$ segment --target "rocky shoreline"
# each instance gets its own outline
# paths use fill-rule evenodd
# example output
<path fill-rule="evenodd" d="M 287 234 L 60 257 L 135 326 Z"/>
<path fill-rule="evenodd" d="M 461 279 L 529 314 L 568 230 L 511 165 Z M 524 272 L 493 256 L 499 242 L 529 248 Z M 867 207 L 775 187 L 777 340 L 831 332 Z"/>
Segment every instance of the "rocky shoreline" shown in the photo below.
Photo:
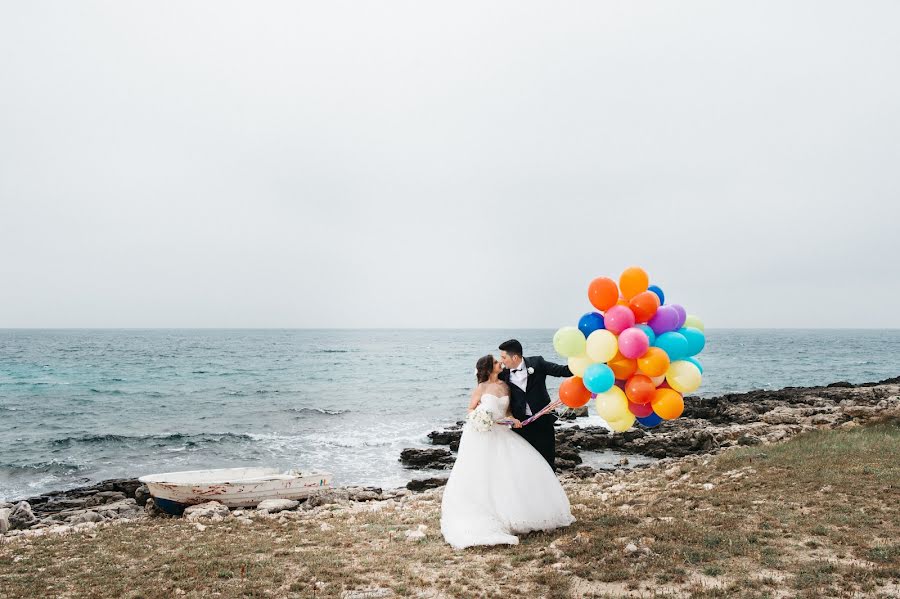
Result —
<path fill-rule="evenodd" d="M 610 450 L 627 454 L 637 454 L 657 459 L 676 458 L 714 452 L 737 445 L 754 445 L 772 443 L 789 438 L 801 432 L 823 427 L 832 428 L 848 422 L 863 422 L 882 413 L 891 406 L 896 407 L 900 376 L 876 382 L 855 385 L 848 382 L 836 382 L 823 387 L 789 387 L 778 390 L 759 390 L 707 398 L 689 396 L 685 398 L 685 410 L 682 417 L 650 429 L 635 427 L 623 433 L 613 433 L 600 426 L 573 426 L 556 429 L 557 471 L 571 471 L 580 477 L 593 475 L 596 469 L 582 465 L 582 452 Z M 409 469 L 444 470 L 451 469 L 462 432 L 461 421 L 450 427 L 429 433 L 428 437 L 435 448 L 408 448 L 401 452 L 400 461 Z M 639 468 L 648 464 L 629 464 L 623 455 L 624 466 Z M 432 486 L 437 484 L 438 478 L 424 479 Z"/>
<path fill-rule="evenodd" d="M 833 428 L 849 428 L 900 411 L 900 376 L 878 382 L 855 385 L 843 382 L 820 387 L 792 387 L 771 391 L 761 390 L 709 398 L 686 397 L 684 416 L 653 429 L 632 429 L 623 433 L 612 433 L 601 427 L 575 425 L 557 430 L 558 464 L 564 478 L 604 476 L 583 463 L 581 454 L 588 451 L 611 450 L 656 458 L 656 467 L 669 467 L 672 462 L 737 446 L 778 443 L 804 431 Z M 28 537 L 89 531 L 97 527 L 139 519 L 164 516 L 155 506 L 145 486 L 135 479 L 113 479 L 85 487 L 49 493 L 10 503 L 0 502 L 0 538 Z M 407 496 L 444 485 L 446 478 L 439 475 L 411 480 L 405 488 L 345 487 L 323 490 L 300 502 L 281 500 L 265 502 L 255 509 L 231 510 L 215 501 L 188 508 L 183 516 L 190 521 L 217 520 L 231 517 L 249 521 L 255 517 L 281 517 L 290 512 L 316 512 L 328 506 L 337 505 L 347 507 L 391 500 L 404 502 Z M 410 469 L 445 470 L 451 468 L 462 431 L 458 425 L 429 433 L 433 448 L 403 450 L 399 460 Z M 651 464 L 632 464 L 625 457 L 615 467 L 617 477 L 628 469 L 644 467 Z"/>

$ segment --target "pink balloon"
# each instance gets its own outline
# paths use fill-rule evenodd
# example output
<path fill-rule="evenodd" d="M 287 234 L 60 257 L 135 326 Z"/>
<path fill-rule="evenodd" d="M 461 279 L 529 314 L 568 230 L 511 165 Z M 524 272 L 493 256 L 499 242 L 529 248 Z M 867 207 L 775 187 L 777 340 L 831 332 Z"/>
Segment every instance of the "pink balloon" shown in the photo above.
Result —
<path fill-rule="evenodd" d="M 605 328 L 614 334 L 618 335 L 623 331 L 634 326 L 635 322 L 635 317 L 633 312 L 628 307 L 620 305 L 616 305 L 605 312 L 604 319 Z"/>
<path fill-rule="evenodd" d="M 628 401 L 628 407 L 629 411 L 635 416 L 639 418 L 643 418 L 650 415 L 653 412 L 651 403 L 649 402 L 645 404 L 638 404 Z"/>
<path fill-rule="evenodd" d="M 625 357 L 634 359 L 643 356 L 647 351 L 649 347 L 649 340 L 646 334 L 642 330 L 635 327 L 631 327 L 623 331 L 619 334 L 618 341 L 619 352 Z"/>

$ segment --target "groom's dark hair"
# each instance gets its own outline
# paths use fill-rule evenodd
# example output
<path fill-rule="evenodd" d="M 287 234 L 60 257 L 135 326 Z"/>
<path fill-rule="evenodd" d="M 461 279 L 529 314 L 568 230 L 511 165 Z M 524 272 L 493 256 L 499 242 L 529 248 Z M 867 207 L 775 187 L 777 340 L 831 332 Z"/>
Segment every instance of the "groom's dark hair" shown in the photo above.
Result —
<path fill-rule="evenodd" d="M 509 340 L 504 342 L 499 345 L 498 349 L 507 352 L 507 354 L 512 354 L 520 356 L 524 355 L 523 354 L 523 349 L 522 345 L 518 340 L 514 339 Z"/>

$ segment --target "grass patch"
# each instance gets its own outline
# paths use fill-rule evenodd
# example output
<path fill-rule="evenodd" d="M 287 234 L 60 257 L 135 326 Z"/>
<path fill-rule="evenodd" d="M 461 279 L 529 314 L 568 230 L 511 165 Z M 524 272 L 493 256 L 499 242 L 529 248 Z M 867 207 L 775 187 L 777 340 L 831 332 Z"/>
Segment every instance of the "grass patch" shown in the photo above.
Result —
<path fill-rule="evenodd" d="M 851 430 L 809 433 L 775 446 L 740 448 L 683 465 L 688 478 L 668 480 L 660 468 L 566 484 L 578 523 L 564 530 L 523 536 L 519 545 L 454 552 L 439 535 L 439 495 L 420 495 L 404 506 L 388 501 L 377 511 L 340 512 L 311 518 L 299 512 L 285 522 L 257 518 L 251 525 L 229 520 L 201 531 L 183 520 L 152 520 L 98 529 L 96 533 L 7 541 L 0 543 L 0 598 L 41 596 L 154 598 L 169 597 L 339 597 L 343 591 L 382 588 L 402 597 L 428 591 L 432 597 L 507 596 L 563 597 L 666 596 L 726 597 L 891 595 L 900 580 L 900 533 L 896 504 L 900 470 L 900 429 L 896 421 Z M 404 533 L 420 524 L 428 526 L 424 541 L 406 542 Z"/>

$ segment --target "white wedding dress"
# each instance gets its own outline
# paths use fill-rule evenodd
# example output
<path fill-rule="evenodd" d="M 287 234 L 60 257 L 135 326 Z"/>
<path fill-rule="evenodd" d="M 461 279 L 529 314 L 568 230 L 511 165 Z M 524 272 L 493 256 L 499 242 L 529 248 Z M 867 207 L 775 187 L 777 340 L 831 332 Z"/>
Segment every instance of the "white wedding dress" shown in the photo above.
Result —
<path fill-rule="evenodd" d="M 504 425 L 494 425 L 489 432 L 478 431 L 465 424 L 456 461 L 445 488 L 442 503 L 441 530 L 446 541 L 456 549 L 479 545 L 517 544 L 520 539 L 515 535 L 537 530 L 548 530 L 569 525 L 575 520 L 571 513 L 568 499 L 554 472 L 542 456 L 524 439 Z M 506 415 L 510 398 L 484 394 L 479 404 L 490 411 L 496 421 Z"/>

